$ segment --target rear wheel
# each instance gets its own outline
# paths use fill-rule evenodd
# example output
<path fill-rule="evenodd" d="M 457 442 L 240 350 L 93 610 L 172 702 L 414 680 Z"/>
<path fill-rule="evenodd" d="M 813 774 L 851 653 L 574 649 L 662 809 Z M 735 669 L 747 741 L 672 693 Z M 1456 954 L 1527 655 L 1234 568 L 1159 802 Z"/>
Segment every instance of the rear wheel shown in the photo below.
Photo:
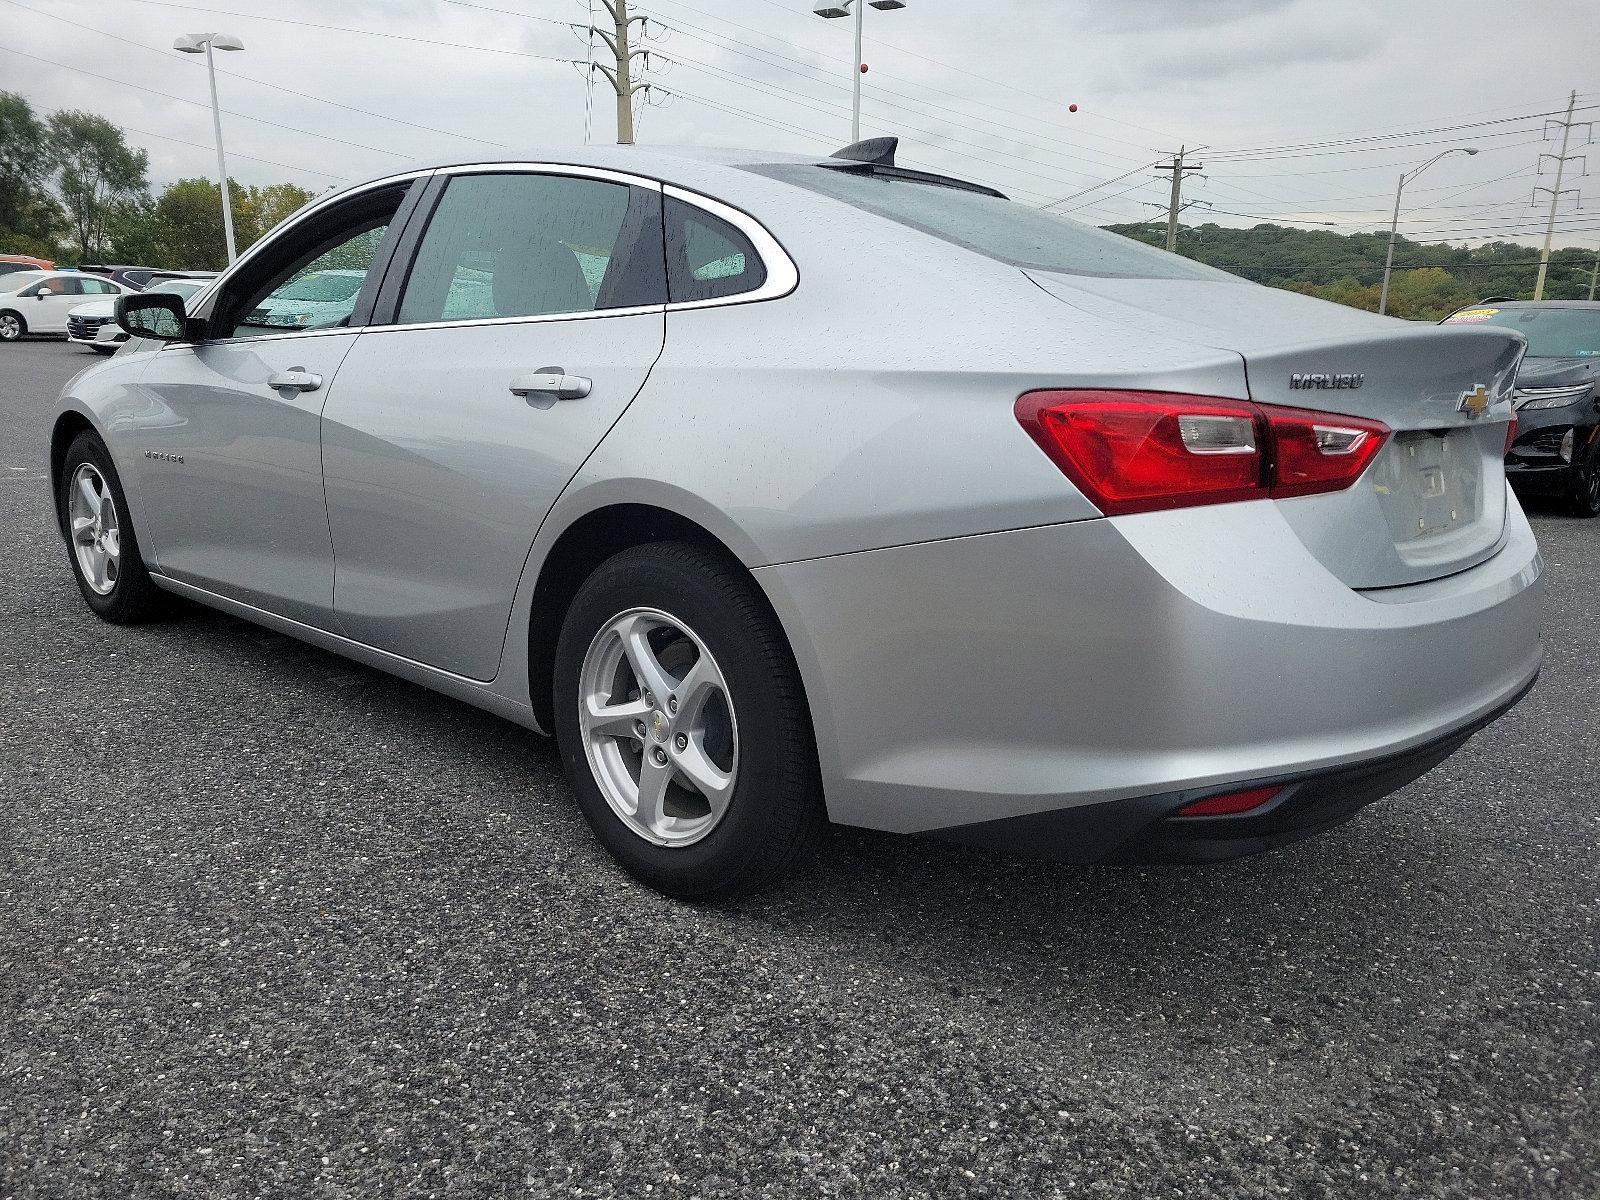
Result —
<path fill-rule="evenodd" d="M 104 620 L 117 624 L 135 624 L 158 617 L 165 607 L 165 597 L 151 581 L 143 562 L 121 486 L 106 448 L 97 435 L 87 431 L 78 435 L 69 447 L 63 463 L 58 505 L 68 540 L 69 561 L 80 590 L 88 606 Z"/>
<path fill-rule="evenodd" d="M 0 312 L 0 341 L 14 341 L 20 338 L 26 331 L 26 323 L 20 315 L 8 310 Z"/>
<path fill-rule="evenodd" d="M 601 565 L 580 589 L 565 618 L 557 651 L 554 689 L 555 729 L 563 763 L 586 818 L 603 844 L 630 873 L 660 891 L 683 899 L 728 899 L 757 890 L 784 872 L 808 846 L 823 822 L 810 720 L 794 664 L 780 629 L 743 572 L 717 555 L 687 543 L 658 543 L 623 551 Z"/>

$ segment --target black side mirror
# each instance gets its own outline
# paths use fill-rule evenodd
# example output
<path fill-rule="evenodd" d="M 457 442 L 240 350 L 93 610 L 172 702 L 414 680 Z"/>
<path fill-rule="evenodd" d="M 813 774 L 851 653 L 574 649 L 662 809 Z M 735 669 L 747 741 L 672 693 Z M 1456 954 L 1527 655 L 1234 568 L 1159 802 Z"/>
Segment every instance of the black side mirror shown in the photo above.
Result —
<path fill-rule="evenodd" d="M 172 342 L 185 340 L 187 320 L 182 298 L 169 293 L 121 294 L 115 301 L 115 320 L 119 327 L 133 337 Z"/>

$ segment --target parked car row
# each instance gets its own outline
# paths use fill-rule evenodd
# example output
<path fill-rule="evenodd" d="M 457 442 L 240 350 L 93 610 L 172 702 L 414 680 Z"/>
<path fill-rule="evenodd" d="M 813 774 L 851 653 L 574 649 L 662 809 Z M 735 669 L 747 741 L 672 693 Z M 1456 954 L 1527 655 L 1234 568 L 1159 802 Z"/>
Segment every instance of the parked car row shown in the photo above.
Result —
<path fill-rule="evenodd" d="M 87 347 L 100 354 L 110 354 L 129 339 L 129 335 L 115 323 L 115 298 L 111 297 L 79 306 L 68 313 L 67 340 Z M 207 277 L 165 278 L 153 283 L 144 290 L 146 294 L 170 294 L 186 299 L 203 290 L 211 279 Z"/>
<path fill-rule="evenodd" d="M 27 334 L 66 334 L 69 340 L 109 354 L 126 338 L 113 330 L 99 336 L 112 321 L 116 296 L 161 288 L 179 295 L 193 295 L 216 275 L 212 272 L 182 272 L 142 267 L 137 273 L 138 283 L 125 269 L 121 280 L 84 268 L 75 270 L 33 269 L 0 273 L 0 341 L 14 341 Z"/>

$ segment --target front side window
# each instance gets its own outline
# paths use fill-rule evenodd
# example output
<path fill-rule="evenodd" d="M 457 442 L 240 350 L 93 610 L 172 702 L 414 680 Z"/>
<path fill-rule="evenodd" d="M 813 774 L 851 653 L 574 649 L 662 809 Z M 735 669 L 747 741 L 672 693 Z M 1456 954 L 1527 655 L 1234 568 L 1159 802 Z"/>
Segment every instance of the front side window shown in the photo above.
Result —
<path fill-rule="evenodd" d="M 573 314 L 662 303 L 659 194 L 619 183 L 583 177 L 518 173 L 456 176 L 450 180 L 422 238 L 395 319 L 402 324 Z"/>
<path fill-rule="evenodd" d="M 670 300 L 675 303 L 723 298 L 757 290 L 766 280 L 765 266 L 747 237 L 732 225 L 702 210 L 670 197 L 666 205 L 666 249 Z"/>
<path fill-rule="evenodd" d="M 210 338 L 247 337 L 348 327 L 363 322 L 378 281 L 371 273 L 409 184 L 367 192 L 300 221 L 244 267 L 226 286 L 210 316 Z M 352 321 L 360 307 L 363 321 Z"/>

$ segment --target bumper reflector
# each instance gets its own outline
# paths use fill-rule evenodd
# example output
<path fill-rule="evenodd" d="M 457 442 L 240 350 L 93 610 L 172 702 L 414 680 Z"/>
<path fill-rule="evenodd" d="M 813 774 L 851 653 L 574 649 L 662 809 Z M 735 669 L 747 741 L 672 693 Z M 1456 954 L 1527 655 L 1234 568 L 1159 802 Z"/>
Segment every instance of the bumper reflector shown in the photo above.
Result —
<path fill-rule="evenodd" d="M 1272 786 L 1208 797 L 1183 806 L 1173 815 L 1183 817 L 1219 816 L 1239 814 L 1263 806 L 1283 791 L 1282 787 Z"/>

